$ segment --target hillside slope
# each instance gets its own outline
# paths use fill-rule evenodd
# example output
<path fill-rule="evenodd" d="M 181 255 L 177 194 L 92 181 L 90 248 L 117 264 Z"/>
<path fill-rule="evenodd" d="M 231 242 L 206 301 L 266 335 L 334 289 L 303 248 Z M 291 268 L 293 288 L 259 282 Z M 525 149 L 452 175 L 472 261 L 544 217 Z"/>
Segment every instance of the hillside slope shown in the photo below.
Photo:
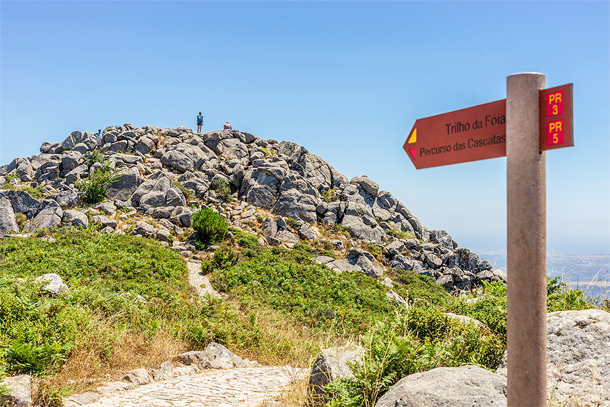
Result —
<path fill-rule="evenodd" d="M 40 148 L 41 154 L 27 158 L 18 158 L 0 168 L 0 234 L 27 232 L 63 225 L 87 226 L 90 220 L 102 225 L 106 233 L 126 233 L 151 236 L 177 245 L 188 237 L 181 234 L 192 224 L 192 213 L 201 205 L 212 206 L 227 218 L 232 226 L 247 230 L 254 228 L 263 233 L 263 244 L 289 247 L 300 242 L 325 240 L 315 225 L 324 225 L 348 231 L 350 239 L 325 243 L 345 247 L 345 260 L 323 257 L 318 260 L 337 270 L 361 270 L 372 277 L 381 277 L 385 269 L 410 270 L 433 278 L 452 293 L 466 292 L 486 281 L 505 280 L 505 275 L 469 250 L 458 246 L 448 233 L 428 229 L 398 200 L 365 176 L 348 179 L 321 158 L 292 142 L 262 139 L 252 134 L 235 130 L 224 130 L 198 134 L 187 128 L 165 129 L 153 126 L 137 128 L 125 123 L 122 127 L 105 129 L 101 154 L 96 154 L 96 139 L 92 133 L 75 131 L 60 143 L 44 142 Z M 106 201 L 93 209 L 80 208 L 84 197 L 75 186 L 103 167 L 104 161 L 119 175 L 108 187 Z M 146 216 L 149 222 L 121 222 L 136 215 Z M 179 247 L 186 258 L 194 254 L 194 247 Z M 294 231 L 290 231 L 284 219 L 296 220 Z M 232 199 L 243 202 L 228 209 L 226 202 Z M 122 211 L 118 222 L 107 217 L 115 215 L 117 210 Z M 276 216 L 261 219 L 261 210 Z"/>

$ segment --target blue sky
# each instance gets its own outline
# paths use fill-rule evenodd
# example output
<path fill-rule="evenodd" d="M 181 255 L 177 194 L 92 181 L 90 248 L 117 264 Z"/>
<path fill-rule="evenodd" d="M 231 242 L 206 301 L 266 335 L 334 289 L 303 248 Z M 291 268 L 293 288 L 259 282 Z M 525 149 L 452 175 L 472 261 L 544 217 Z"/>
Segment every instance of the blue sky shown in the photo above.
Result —
<path fill-rule="evenodd" d="M 610 83 L 609 5 L 608 1 L 474 2 L 288 2 L 8 1 L 0 1 L 1 22 L 0 165 L 9 163 L 13 158 L 34 155 L 43 141 L 61 141 L 74 130 L 93 130 L 119 124 L 195 127 L 195 115 L 201 110 L 205 118 L 204 131 L 219 129 L 227 119 L 237 128 L 263 137 L 298 142 L 349 177 L 366 175 L 399 198 L 429 229 L 446 229 L 461 246 L 473 248 L 503 248 L 506 240 L 506 160 L 502 158 L 416 171 L 401 147 L 416 119 L 506 98 L 506 76 L 522 71 L 544 72 L 548 88 L 574 82 L 574 119 L 575 147 L 547 152 L 547 216 L 549 250 L 590 253 L 610 253 Z"/>

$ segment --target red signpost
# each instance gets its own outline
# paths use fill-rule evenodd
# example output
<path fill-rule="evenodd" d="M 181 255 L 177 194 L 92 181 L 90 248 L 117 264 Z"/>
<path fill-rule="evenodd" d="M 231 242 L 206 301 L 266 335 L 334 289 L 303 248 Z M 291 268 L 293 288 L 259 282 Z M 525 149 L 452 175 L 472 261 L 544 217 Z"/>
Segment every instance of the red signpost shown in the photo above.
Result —
<path fill-rule="evenodd" d="M 417 120 L 403 147 L 417 169 L 433 167 L 506 156 L 506 100 L 498 101 Z"/>
<path fill-rule="evenodd" d="M 546 406 L 546 197 L 546 181 L 545 150 L 573 146 L 573 121 L 572 84 L 546 89 L 544 75 L 536 73 L 521 73 L 507 77 L 507 99 L 417 120 L 403 147 L 416 168 L 420 169 L 507 156 L 507 369 L 507 403 L 509 407 Z"/>
<path fill-rule="evenodd" d="M 506 99 L 416 120 L 403 148 L 417 169 L 421 169 L 500 157 L 506 156 Z M 572 83 L 562 86 L 540 91 L 540 151 L 573 146 L 572 127 Z"/>

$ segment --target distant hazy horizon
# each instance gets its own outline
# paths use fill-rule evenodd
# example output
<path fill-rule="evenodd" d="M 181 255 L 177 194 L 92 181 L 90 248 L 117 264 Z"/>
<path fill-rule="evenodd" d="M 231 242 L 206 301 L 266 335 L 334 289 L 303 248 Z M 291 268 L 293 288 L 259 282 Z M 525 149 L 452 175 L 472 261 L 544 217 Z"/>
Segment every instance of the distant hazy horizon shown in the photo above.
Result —
<path fill-rule="evenodd" d="M 607 298 L 607 292 L 610 291 L 610 252 L 593 254 L 585 253 L 569 253 L 549 250 L 547 253 L 547 275 L 550 277 L 561 277 L 564 282 L 568 283 L 571 288 L 578 288 L 586 291 L 587 297 L 597 297 L 601 295 Z M 493 267 L 507 272 L 507 266 L 506 249 L 480 249 L 470 249 L 478 254 L 479 258 L 487 260 L 491 263 Z"/>

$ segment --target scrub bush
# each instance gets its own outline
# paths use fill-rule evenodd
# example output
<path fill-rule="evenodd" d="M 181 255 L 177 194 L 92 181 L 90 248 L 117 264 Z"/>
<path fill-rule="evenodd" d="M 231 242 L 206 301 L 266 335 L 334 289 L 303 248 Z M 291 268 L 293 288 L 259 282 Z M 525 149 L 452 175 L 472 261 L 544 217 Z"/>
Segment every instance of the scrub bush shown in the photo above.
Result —
<path fill-rule="evenodd" d="M 204 208 L 193 214 L 193 228 L 197 233 L 197 240 L 195 241 L 196 245 L 203 246 L 203 247 L 222 241 L 228 230 L 228 226 L 226 220 L 223 218 L 216 212 L 208 208 Z"/>
<path fill-rule="evenodd" d="M 230 185 L 226 179 L 222 178 L 217 178 L 211 183 L 210 189 L 215 191 L 219 199 L 225 202 L 231 202 L 233 198 L 232 198 Z"/>
<path fill-rule="evenodd" d="M 116 180 L 115 171 L 110 168 L 109 164 L 105 164 L 86 179 L 75 182 L 75 186 L 82 194 L 82 199 L 85 203 L 92 204 L 100 202 L 105 198 L 107 193 L 106 188 L 108 185 Z"/>

